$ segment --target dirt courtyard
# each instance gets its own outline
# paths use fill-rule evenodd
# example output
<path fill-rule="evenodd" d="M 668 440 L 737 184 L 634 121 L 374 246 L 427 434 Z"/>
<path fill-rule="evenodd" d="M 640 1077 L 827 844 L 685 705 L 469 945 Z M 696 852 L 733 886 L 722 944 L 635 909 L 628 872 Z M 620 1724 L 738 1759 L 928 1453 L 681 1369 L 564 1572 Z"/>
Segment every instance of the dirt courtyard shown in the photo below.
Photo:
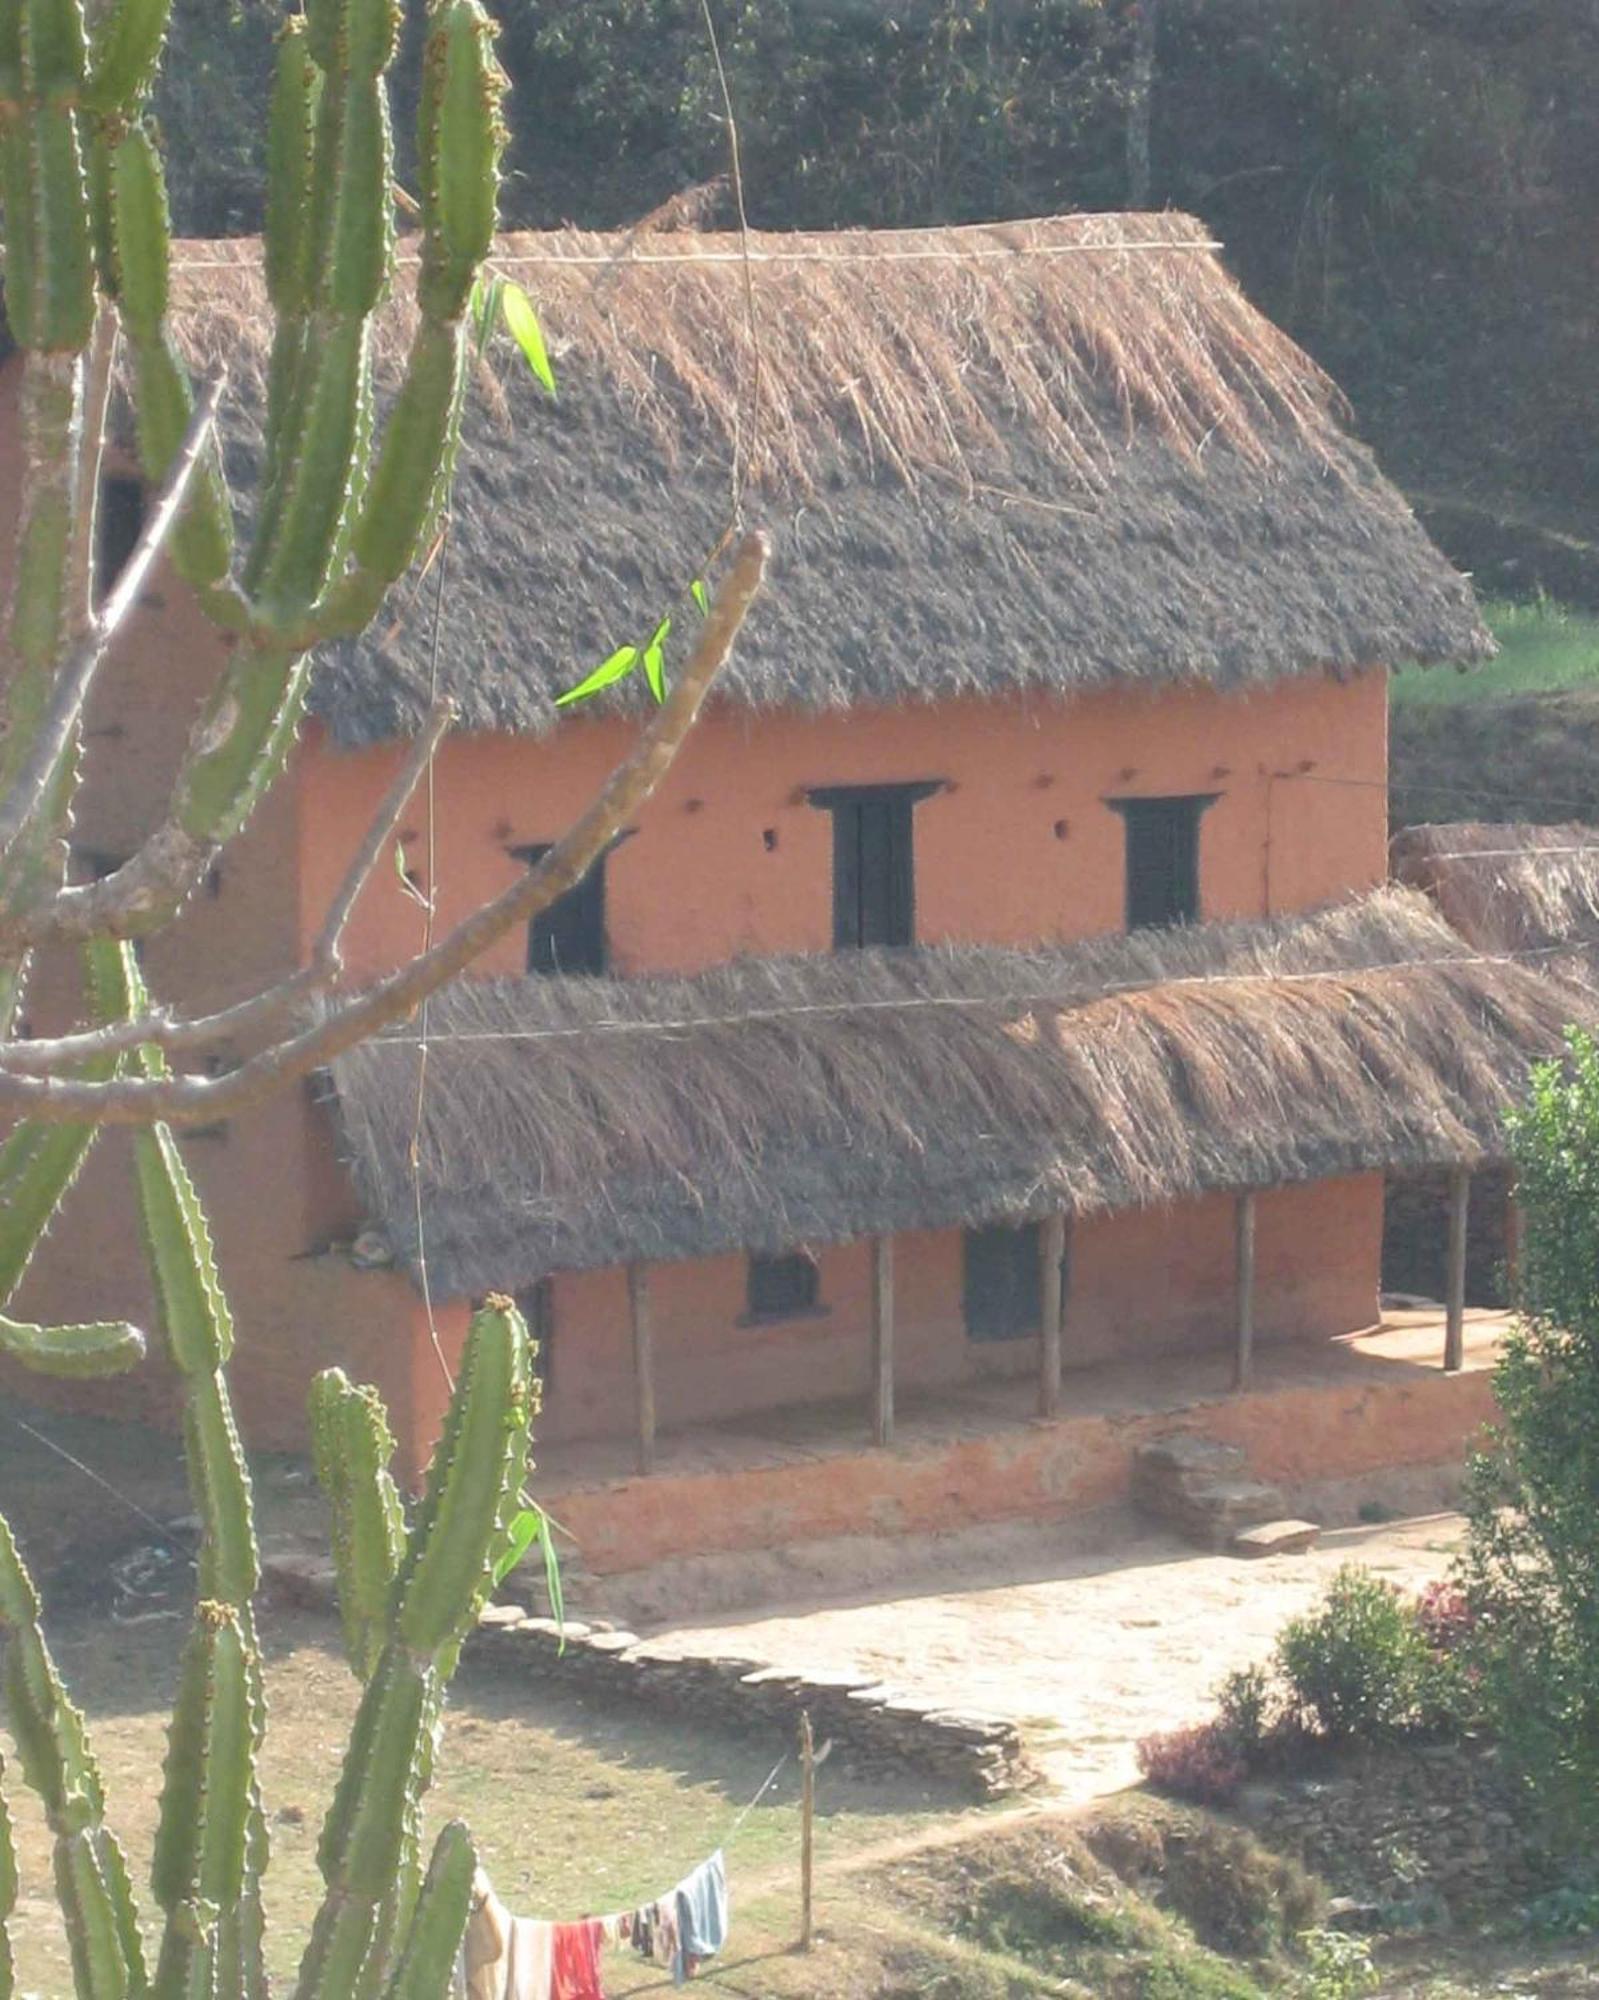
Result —
<path fill-rule="evenodd" d="M 685 1652 L 737 1649 L 801 1671 L 861 1672 L 912 1696 L 1011 1717 L 1026 1725 L 1050 1787 L 1065 1802 L 1081 1802 L 1136 1781 L 1135 1745 L 1142 1735 L 1200 1718 L 1219 1679 L 1233 1668 L 1264 1659 L 1284 1621 L 1313 1603 L 1337 1568 L 1352 1560 L 1409 1589 L 1442 1575 L 1462 1531 L 1460 1516 L 1440 1510 L 1382 1524 L 1332 1529 L 1310 1553 L 1253 1561 L 1198 1552 L 1123 1513 L 1110 1514 L 1070 1531 L 1060 1524 L 987 1529 L 898 1551 L 898 1566 L 843 1602 L 834 1582 L 830 1603 L 813 1601 L 827 1579 L 814 1575 L 786 1602 L 712 1620 L 640 1620 L 655 1645 Z"/>

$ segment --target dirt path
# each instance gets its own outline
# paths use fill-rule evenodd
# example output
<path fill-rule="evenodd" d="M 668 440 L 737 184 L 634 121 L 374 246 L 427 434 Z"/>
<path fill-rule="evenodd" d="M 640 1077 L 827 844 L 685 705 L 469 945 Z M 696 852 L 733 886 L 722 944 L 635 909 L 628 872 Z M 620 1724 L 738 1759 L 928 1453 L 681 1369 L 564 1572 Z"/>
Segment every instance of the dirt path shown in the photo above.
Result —
<path fill-rule="evenodd" d="M 670 1625 L 651 1639 L 684 1652 L 724 1646 L 735 1630 L 740 1648 L 798 1670 L 860 1671 L 908 1693 L 1008 1716 L 1028 1724 L 1056 1800 L 1086 1800 L 1135 1781 L 1138 1738 L 1200 1717 L 1219 1678 L 1231 1669 L 1266 1657 L 1284 1620 L 1310 1605 L 1339 1565 L 1355 1559 L 1408 1588 L 1441 1575 L 1461 1530 L 1458 1515 L 1438 1514 L 1380 1526 L 1337 1530 L 1307 1554 L 1253 1563 L 1196 1553 L 1167 1538 L 1128 1527 L 1125 1538 L 1090 1553 L 1051 1551 L 1059 1530 L 1013 1531 L 984 1572 L 964 1550 L 958 1572 L 927 1573 L 848 1605 L 788 1605 L 714 1623 Z"/>

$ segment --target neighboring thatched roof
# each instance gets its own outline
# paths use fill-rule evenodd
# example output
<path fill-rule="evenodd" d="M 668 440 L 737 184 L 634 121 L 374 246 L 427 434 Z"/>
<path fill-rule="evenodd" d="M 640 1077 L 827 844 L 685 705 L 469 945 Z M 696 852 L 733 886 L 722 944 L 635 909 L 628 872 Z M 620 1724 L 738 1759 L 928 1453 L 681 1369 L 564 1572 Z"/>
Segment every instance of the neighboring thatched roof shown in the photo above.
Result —
<path fill-rule="evenodd" d="M 553 406 L 503 340 L 474 405 L 458 488 L 440 664 L 467 727 L 541 731 L 554 720 L 553 697 L 617 644 L 641 638 L 683 594 L 728 522 L 733 461 L 748 460 L 747 514 L 775 534 L 775 572 L 727 677 L 726 694 L 748 704 L 812 707 L 1193 680 L 1241 687 L 1298 672 L 1480 657 L 1492 649 L 1465 582 L 1440 557 L 1366 451 L 1339 430 L 1336 392 L 1310 360 L 1246 302 L 1196 221 L 1170 214 L 1075 217 L 948 230 L 753 237 L 747 266 L 736 238 L 683 232 L 616 238 L 571 232 L 503 238 L 496 265 L 537 300 L 561 386 Z M 242 486 L 254 481 L 267 323 L 255 243 L 178 245 L 173 299 L 181 341 L 196 359 L 225 358 L 233 371 L 229 463 Z M 428 594 L 403 591 L 377 639 L 321 662 L 314 700 L 340 742 L 354 744 L 412 730 L 426 706 Z M 402 351 L 407 309 L 394 307 L 379 342 L 388 380 Z"/>
<path fill-rule="evenodd" d="M 1599 827 L 1579 823 L 1555 824 L 1456 822 L 1408 827 L 1394 838 L 1391 863 L 1396 878 L 1428 893 L 1457 932 L 1480 950 L 1523 955 L 1524 962 L 1599 986 Z"/>
<path fill-rule="evenodd" d="M 1389 888 L 1318 912 L 1274 921 L 1106 936 L 1061 949 L 937 948 L 737 962 L 692 978 L 461 981 L 434 1001 L 419 1167 L 430 1281 L 444 1295 L 523 1286 L 547 1271 L 845 1240 L 868 1233 L 1145 1206 L 1205 1193 L 1384 1168 L 1484 1162 L 1501 1152 L 1500 1116 L 1522 1088 L 1528 1061 L 1558 1051 L 1564 1023 L 1594 1006 L 1561 981 L 1474 953 L 1419 894 Z M 414 1270 L 417 1250 L 409 1153 L 418 1055 L 413 1030 L 341 1056 L 333 1074 L 344 1140 L 368 1214 Z"/>

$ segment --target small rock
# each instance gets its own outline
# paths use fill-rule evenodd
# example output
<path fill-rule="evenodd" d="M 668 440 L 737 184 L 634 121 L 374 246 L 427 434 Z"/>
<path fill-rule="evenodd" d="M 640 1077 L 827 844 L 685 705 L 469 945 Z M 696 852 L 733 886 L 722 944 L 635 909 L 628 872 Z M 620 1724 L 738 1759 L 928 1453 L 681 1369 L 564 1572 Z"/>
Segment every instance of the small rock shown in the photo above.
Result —
<path fill-rule="evenodd" d="M 1322 1532 L 1319 1525 L 1302 1519 L 1285 1518 L 1263 1522 L 1240 1530 L 1232 1536 L 1231 1551 L 1247 1559 L 1304 1552 L 1315 1546 Z"/>

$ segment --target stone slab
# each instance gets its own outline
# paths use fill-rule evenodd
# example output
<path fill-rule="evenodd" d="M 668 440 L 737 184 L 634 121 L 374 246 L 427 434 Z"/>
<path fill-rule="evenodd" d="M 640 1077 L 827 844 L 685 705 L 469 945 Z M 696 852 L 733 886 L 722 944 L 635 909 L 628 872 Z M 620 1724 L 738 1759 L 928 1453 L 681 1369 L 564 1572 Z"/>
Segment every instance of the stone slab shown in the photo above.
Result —
<path fill-rule="evenodd" d="M 1234 1553 L 1252 1559 L 1307 1551 L 1318 1543 L 1322 1531 L 1319 1525 L 1302 1519 L 1282 1518 L 1267 1521 L 1242 1529 L 1232 1537 L 1231 1548 Z"/>

